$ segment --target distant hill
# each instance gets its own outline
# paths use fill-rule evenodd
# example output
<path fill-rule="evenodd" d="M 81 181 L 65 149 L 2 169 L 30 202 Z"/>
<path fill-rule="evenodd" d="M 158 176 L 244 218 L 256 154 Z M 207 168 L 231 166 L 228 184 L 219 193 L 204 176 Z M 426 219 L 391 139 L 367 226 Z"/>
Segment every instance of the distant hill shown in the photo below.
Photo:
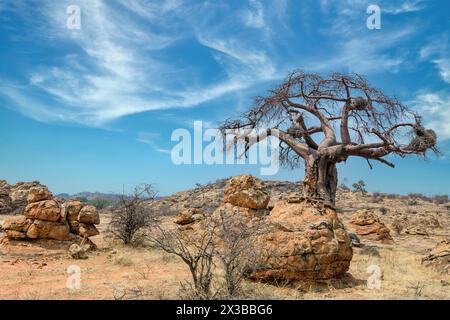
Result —
<path fill-rule="evenodd" d="M 62 199 L 66 200 L 71 199 L 84 199 L 88 201 L 90 200 L 101 199 L 107 200 L 114 203 L 118 201 L 121 195 L 119 194 L 110 193 L 90 192 L 78 192 L 80 193 L 72 194 L 72 195 L 65 193 L 57 194 L 56 197 Z"/>

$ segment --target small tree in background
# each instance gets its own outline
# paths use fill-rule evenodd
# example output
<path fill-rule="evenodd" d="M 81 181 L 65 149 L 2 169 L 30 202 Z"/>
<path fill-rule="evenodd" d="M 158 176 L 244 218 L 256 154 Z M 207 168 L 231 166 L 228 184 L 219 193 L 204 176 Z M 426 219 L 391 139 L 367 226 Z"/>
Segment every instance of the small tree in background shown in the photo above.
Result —
<path fill-rule="evenodd" d="M 119 199 L 112 212 L 112 217 L 107 230 L 116 238 L 121 240 L 125 244 L 129 244 L 136 239 L 135 238 L 136 233 L 146 227 L 150 226 L 154 217 L 149 203 L 155 200 L 157 192 L 156 192 L 151 184 L 140 184 L 134 188 L 133 194 L 129 195 L 122 194 Z"/>
<path fill-rule="evenodd" d="M 367 191 L 366 190 L 365 188 L 366 186 L 365 182 L 363 180 L 359 180 L 359 181 L 352 184 L 352 186 L 354 189 L 354 191 L 358 191 L 361 192 L 362 195 L 365 195 Z"/>

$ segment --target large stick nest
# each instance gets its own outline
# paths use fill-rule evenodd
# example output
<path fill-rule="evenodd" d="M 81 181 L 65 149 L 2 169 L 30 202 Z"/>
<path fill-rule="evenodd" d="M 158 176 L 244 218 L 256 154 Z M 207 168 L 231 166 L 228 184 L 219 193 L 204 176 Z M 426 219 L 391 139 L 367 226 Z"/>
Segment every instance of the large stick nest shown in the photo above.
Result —
<path fill-rule="evenodd" d="M 437 136 L 434 130 L 429 129 L 425 129 L 424 127 L 418 125 L 413 128 L 412 136 L 413 135 L 411 142 L 404 148 L 406 150 L 424 154 L 428 149 L 436 150 Z"/>

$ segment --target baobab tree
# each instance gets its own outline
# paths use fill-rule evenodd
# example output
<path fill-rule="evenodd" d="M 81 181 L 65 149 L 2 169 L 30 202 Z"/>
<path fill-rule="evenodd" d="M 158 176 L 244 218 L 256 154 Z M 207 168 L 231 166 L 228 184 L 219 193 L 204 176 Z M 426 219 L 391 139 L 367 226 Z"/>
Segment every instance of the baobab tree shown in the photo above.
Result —
<path fill-rule="evenodd" d="M 279 139 L 281 164 L 291 168 L 304 164 L 305 172 L 303 184 L 305 196 L 322 199 L 334 204 L 338 180 L 337 163 L 344 162 L 351 156 L 365 158 L 372 169 L 371 161 L 376 161 L 394 168 L 393 163 L 385 158 L 390 154 L 402 157 L 409 155 L 425 156 L 428 149 L 438 153 L 436 148 L 437 138 L 434 131 L 425 129 L 422 125 L 421 117 L 401 103 L 397 98 L 387 96 L 381 91 L 371 86 L 361 75 L 334 73 L 327 77 L 294 70 L 281 85 L 269 91 L 267 96 L 257 97 L 252 107 L 236 119 L 228 119 L 220 126 L 223 133 L 234 132 L 237 141 L 245 141 L 246 151 L 253 145 L 273 135 Z"/>

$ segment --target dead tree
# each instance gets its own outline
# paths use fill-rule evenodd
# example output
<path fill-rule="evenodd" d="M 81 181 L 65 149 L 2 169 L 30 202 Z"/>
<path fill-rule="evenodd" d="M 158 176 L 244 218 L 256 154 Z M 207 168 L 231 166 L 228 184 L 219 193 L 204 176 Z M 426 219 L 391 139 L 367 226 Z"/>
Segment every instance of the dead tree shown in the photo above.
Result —
<path fill-rule="evenodd" d="M 253 145 L 271 136 L 279 138 L 281 164 L 294 169 L 304 162 L 305 171 L 304 182 L 304 192 L 307 197 L 319 198 L 334 203 L 338 179 L 336 164 L 345 161 L 351 156 L 359 157 L 367 160 L 371 169 L 371 161 L 377 161 L 394 168 L 393 163 L 385 158 L 391 154 L 403 157 L 410 155 L 424 155 L 429 150 L 436 152 L 437 137 L 434 131 L 425 129 L 422 125 L 420 116 L 405 106 L 396 97 L 389 97 L 379 90 L 369 85 L 363 77 L 357 74 L 344 74 L 334 73 L 328 77 L 296 71 L 291 73 L 281 85 L 269 91 L 267 96 L 256 98 L 253 107 L 236 119 L 229 119 L 222 124 L 221 129 L 223 134 L 234 132 L 237 141 L 245 141 L 246 151 Z"/>
<path fill-rule="evenodd" d="M 151 209 L 151 203 L 155 200 L 157 193 L 152 185 L 146 184 L 140 184 L 134 188 L 132 195 L 121 194 L 118 202 L 113 209 L 111 220 L 108 226 L 108 230 L 114 238 L 121 240 L 125 244 L 129 244 L 135 240 L 135 236 L 138 231 L 150 226 L 154 218 L 153 212 Z"/>

